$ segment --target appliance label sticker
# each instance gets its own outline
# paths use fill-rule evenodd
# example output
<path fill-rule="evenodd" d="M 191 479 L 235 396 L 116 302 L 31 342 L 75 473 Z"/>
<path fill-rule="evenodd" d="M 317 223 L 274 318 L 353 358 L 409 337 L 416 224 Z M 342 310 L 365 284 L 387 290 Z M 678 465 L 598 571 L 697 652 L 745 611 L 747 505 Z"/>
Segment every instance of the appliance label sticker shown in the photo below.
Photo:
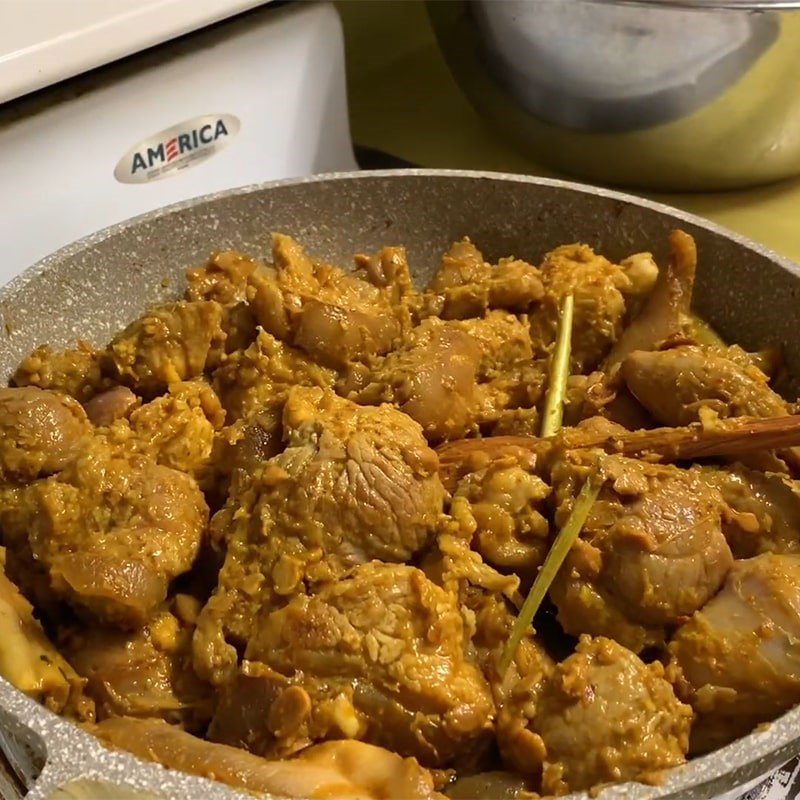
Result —
<path fill-rule="evenodd" d="M 240 127 L 240 119 L 230 114 L 214 114 L 194 118 L 165 129 L 134 145 L 118 162 L 114 171 L 115 178 L 122 183 L 145 183 L 173 176 L 210 158 L 223 149 L 238 132 Z"/>

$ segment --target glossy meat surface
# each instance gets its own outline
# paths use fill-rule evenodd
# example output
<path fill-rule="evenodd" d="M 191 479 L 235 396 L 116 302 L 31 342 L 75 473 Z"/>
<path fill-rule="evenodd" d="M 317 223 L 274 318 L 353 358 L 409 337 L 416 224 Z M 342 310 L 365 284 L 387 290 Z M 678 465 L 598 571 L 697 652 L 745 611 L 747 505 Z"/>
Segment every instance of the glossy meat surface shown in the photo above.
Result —
<path fill-rule="evenodd" d="M 76 625 L 65 631 L 60 638 L 61 651 L 86 683 L 85 693 L 95 701 L 98 720 L 114 717 L 157 717 L 173 723 L 179 723 L 189 729 L 201 730 L 210 718 L 212 705 L 211 689 L 197 678 L 191 666 L 191 640 L 192 628 L 164 606 L 153 614 L 145 627 L 133 632 L 125 632 L 105 627 Z"/>
<path fill-rule="evenodd" d="M 208 520 L 208 508 L 194 480 L 185 474 L 157 464 L 146 458 L 113 448 L 98 436 L 69 467 L 54 477 L 41 480 L 14 491 L 0 507 L 0 520 L 9 550 L 9 563 L 31 592 L 64 600 L 80 613 L 115 626 L 134 627 L 143 624 L 166 595 L 170 580 L 192 568 Z"/>
<path fill-rule="evenodd" d="M 610 639 L 583 637 L 573 655 L 557 666 L 552 676 L 545 684 L 538 700 L 534 726 L 544 745 L 543 788 L 548 793 L 561 794 L 613 781 L 637 780 L 645 782 L 656 779 L 658 771 L 683 764 L 688 747 L 692 710 L 677 699 L 660 663 L 646 665 L 631 652 Z"/>
<path fill-rule="evenodd" d="M 574 370 L 580 372 L 593 369 L 618 339 L 623 329 L 626 304 L 625 295 L 633 291 L 633 283 L 623 268 L 594 253 L 590 247 L 576 244 L 562 246 L 547 254 L 541 267 L 541 271 L 545 292 L 540 311 L 531 317 L 531 334 L 537 345 L 545 351 L 555 339 L 558 318 L 566 295 L 573 294 L 575 298 L 575 314 L 572 342 L 572 363 Z"/>
<path fill-rule="evenodd" d="M 692 750 L 700 752 L 711 750 L 747 733 L 760 723 L 773 719 L 800 701 L 800 555 L 764 554 L 735 563 L 722 590 L 681 628 L 670 645 L 670 653 L 688 685 L 687 695 L 699 716 L 692 732 Z"/>
<path fill-rule="evenodd" d="M 64 394 L 31 386 L 22 388 L 0 388 L 0 479 L 8 481 L 25 481 L 59 472 L 79 455 L 90 436 L 91 426 L 83 409 L 77 401 Z"/>
<path fill-rule="evenodd" d="M 22 361 L 12 377 L 12 384 L 19 387 L 30 386 L 62 392 L 83 402 L 105 387 L 106 383 L 102 374 L 99 353 L 86 343 L 78 343 L 77 348 L 54 352 L 48 345 L 41 345 Z"/>
<path fill-rule="evenodd" d="M 463 621 L 453 597 L 412 566 L 370 563 L 357 567 L 348 577 L 322 588 L 314 597 L 297 596 L 282 609 L 260 616 L 245 654 L 246 659 L 259 662 L 292 679 L 292 687 L 275 700 L 280 703 L 289 690 L 306 692 L 305 714 L 284 712 L 276 739 L 277 748 L 291 750 L 291 737 L 327 730 L 323 738 L 359 738 L 415 757 L 428 766 L 442 766 L 488 741 L 493 705 L 489 689 L 477 666 L 464 656 L 466 641 Z M 324 682 L 324 691 L 316 698 L 320 682 Z"/>
<path fill-rule="evenodd" d="M 462 501 L 459 512 L 471 515 L 470 526 L 474 525 L 473 545 L 486 562 L 502 570 L 514 572 L 520 575 L 533 575 L 543 562 L 548 548 L 550 531 L 548 522 L 543 513 L 543 501 L 550 493 L 549 487 L 537 476 L 514 464 L 493 466 L 470 474 L 459 483 L 454 495 L 454 502 Z"/>
<path fill-rule="evenodd" d="M 685 345 L 661 351 L 637 351 L 628 356 L 622 365 L 622 373 L 630 390 L 660 423 L 668 425 L 684 425 L 699 419 L 703 408 L 716 413 L 721 417 L 736 416 L 780 416 L 788 413 L 785 401 L 770 388 L 766 375 L 753 364 L 742 363 L 741 357 L 731 357 L 731 353 L 697 345 Z"/>
<path fill-rule="evenodd" d="M 543 298 L 544 290 L 539 270 L 524 261 L 512 258 L 502 259 L 495 267 L 485 261 L 482 254 L 468 238 L 453 244 L 443 256 L 439 269 L 428 285 L 429 296 L 427 301 L 443 319 L 464 319 L 472 317 L 482 317 L 490 309 L 505 309 L 510 311 L 525 312 Z"/>
<path fill-rule="evenodd" d="M 303 350 L 321 363 L 335 367 L 342 367 L 348 362 L 388 351 L 401 332 L 402 312 L 391 304 L 391 290 L 382 289 L 330 265 L 310 259 L 298 243 L 284 235 L 275 235 L 273 242 L 273 266 L 270 270 L 254 273 L 251 282 L 250 297 L 256 320 L 267 332 Z"/>
<path fill-rule="evenodd" d="M 195 641 L 200 671 L 216 682 L 235 665 L 235 654 L 225 637 L 247 642 L 256 613 L 264 605 L 269 606 L 314 584 L 342 576 L 348 567 L 373 559 L 397 562 L 406 561 L 427 544 L 442 508 L 444 492 L 438 477 L 436 455 L 428 447 L 418 424 L 391 406 L 368 407 L 356 405 L 325 390 L 298 386 L 290 391 L 283 413 L 285 451 L 264 463 L 232 491 L 227 505 L 213 520 L 213 534 L 228 551 L 213 596 L 203 612 Z"/>
<path fill-rule="evenodd" d="M 221 327 L 222 307 L 214 301 L 181 301 L 157 308 L 133 323 L 113 339 L 104 355 L 107 370 L 121 382 L 146 395 L 152 395 L 167 388 L 170 384 L 198 377 L 219 359 L 225 339 L 225 333 Z"/>
<path fill-rule="evenodd" d="M 541 396 L 543 369 L 534 359 L 529 330 L 516 316 L 503 311 L 490 311 L 485 317 L 478 319 L 444 321 L 435 317 L 426 319 L 408 332 L 402 345 L 368 367 L 357 365 L 339 383 L 339 392 L 360 403 L 390 402 L 421 424 L 428 439 L 434 441 L 457 438 L 476 433 L 482 425 L 497 421 L 506 409 L 532 408 Z"/>
<path fill-rule="evenodd" d="M 749 558 L 764 552 L 787 553 L 800 553 L 800 484 L 786 475 L 751 469 L 739 464 L 723 468 L 710 467 L 703 470 L 702 478 L 719 490 L 729 510 L 722 526 L 735 558 Z"/>
<path fill-rule="evenodd" d="M 601 464 L 607 482 L 583 529 L 579 545 L 571 553 L 552 590 L 562 624 L 568 632 L 610 636 L 636 651 L 663 640 L 665 627 L 676 625 L 710 599 L 722 584 L 733 560 L 722 530 L 723 499 L 715 489 L 706 485 L 697 472 L 615 456 L 608 456 Z M 563 462 L 553 472 L 562 501 L 556 517 L 565 520 L 576 485 L 580 487 L 588 471 L 586 464 Z"/>

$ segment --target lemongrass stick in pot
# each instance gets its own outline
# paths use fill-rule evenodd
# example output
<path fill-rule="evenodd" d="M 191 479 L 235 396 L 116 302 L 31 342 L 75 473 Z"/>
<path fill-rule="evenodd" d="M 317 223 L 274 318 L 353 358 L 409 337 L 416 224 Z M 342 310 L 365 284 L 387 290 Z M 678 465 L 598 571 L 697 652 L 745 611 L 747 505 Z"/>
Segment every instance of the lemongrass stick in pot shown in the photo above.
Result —
<path fill-rule="evenodd" d="M 511 663 L 522 638 L 532 623 L 533 619 L 572 546 L 579 536 L 604 481 L 596 467 L 589 475 L 576 499 L 569 517 L 553 543 L 544 562 L 515 621 L 500 660 L 500 674 L 504 675 Z"/>
<path fill-rule="evenodd" d="M 554 435 L 561 427 L 567 380 L 569 375 L 574 304 L 574 297 L 570 294 L 565 297 L 560 314 L 555 345 L 549 370 L 548 385 L 542 422 L 541 435 L 544 438 Z"/>

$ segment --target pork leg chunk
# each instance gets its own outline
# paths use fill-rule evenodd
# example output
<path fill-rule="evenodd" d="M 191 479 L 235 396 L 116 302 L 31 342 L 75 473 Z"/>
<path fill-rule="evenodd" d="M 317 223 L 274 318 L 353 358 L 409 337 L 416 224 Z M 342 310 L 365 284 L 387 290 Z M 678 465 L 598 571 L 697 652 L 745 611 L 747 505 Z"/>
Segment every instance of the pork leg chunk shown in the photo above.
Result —
<path fill-rule="evenodd" d="M 71 396 L 30 386 L 19 388 L 0 388 L 0 481 L 24 481 L 55 473 L 64 468 L 79 455 L 91 433 L 91 426 L 83 409 Z"/>
<path fill-rule="evenodd" d="M 303 350 L 321 363 L 334 367 L 344 367 L 350 362 L 388 351 L 401 332 L 401 318 L 391 302 L 392 288 L 379 288 L 358 277 L 326 264 L 311 260 L 295 241 L 277 233 L 273 238 L 273 268 L 253 274 L 248 296 L 257 321 L 267 332 Z"/>
<path fill-rule="evenodd" d="M 193 475 L 204 486 L 211 470 L 210 461 L 217 433 L 225 422 L 225 412 L 213 389 L 205 382 L 198 380 L 172 384 L 167 393 L 132 411 L 126 419 L 119 420 L 104 432 L 107 437 L 127 449 L 150 457 L 159 464 Z"/>
<path fill-rule="evenodd" d="M 622 333 L 626 306 L 625 296 L 632 292 L 634 284 L 624 269 L 599 255 L 586 245 L 574 244 L 557 248 L 546 255 L 540 268 L 544 287 L 544 296 L 539 307 L 531 316 L 531 335 L 539 355 L 546 355 L 555 340 L 558 321 L 564 298 L 571 293 L 575 298 L 571 361 L 573 371 L 580 373 L 590 371 L 597 366 Z"/>
<path fill-rule="evenodd" d="M 208 510 L 199 488 L 190 476 L 159 465 L 144 457 L 112 449 L 102 437 L 97 437 L 69 467 L 57 475 L 28 485 L 5 497 L 0 510 L 0 521 L 9 549 L 9 565 L 31 584 L 22 587 L 39 597 L 63 600 L 90 619 L 125 628 L 141 626 L 165 597 L 170 580 L 190 569 L 197 555 L 208 518 Z"/>
<path fill-rule="evenodd" d="M 199 267 L 187 270 L 185 299 L 189 301 L 212 300 L 224 305 L 229 305 L 245 301 L 250 278 L 258 270 L 265 266 L 239 251 L 220 251 L 211 254 L 206 263 Z"/>
<path fill-rule="evenodd" d="M 385 746 L 401 754 L 414 756 L 430 766 L 440 766 L 472 749 L 488 736 L 493 707 L 490 691 L 477 666 L 464 658 L 466 638 L 460 611 L 454 598 L 413 567 L 374 562 L 356 567 L 350 576 L 323 588 L 314 596 L 298 596 L 282 609 L 260 616 L 246 652 L 246 659 L 259 661 L 285 675 L 302 675 L 299 685 L 305 677 L 340 682 L 343 703 L 352 707 L 353 724 L 349 737 Z M 308 714 L 315 714 L 312 682 Z"/>
<path fill-rule="evenodd" d="M 214 464 L 218 487 L 224 491 L 231 477 L 238 470 L 250 471 L 282 450 L 282 412 L 289 390 L 295 385 L 326 387 L 333 385 L 335 374 L 332 370 L 314 363 L 304 352 L 290 346 L 261 330 L 250 346 L 229 356 L 214 372 L 213 383 L 225 409 L 228 427 L 218 434 L 214 447 Z"/>
<path fill-rule="evenodd" d="M 256 323 L 254 314 L 247 301 L 247 290 L 255 273 L 266 269 L 264 265 L 237 251 L 221 251 L 211 255 L 205 264 L 200 267 L 187 270 L 186 275 L 187 287 L 184 298 L 189 301 L 214 301 L 222 305 L 222 315 L 221 326 L 225 334 L 225 351 L 229 353 L 246 348 L 256 336 Z"/>
<path fill-rule="evenodd" d="M 103 359 L 104 367 L 107 372 L 137 392 L 149 396 L 163 392 L 170 384 L 199 377 L 206 370 L 216 365 L 223 351 L 225 333 L 221 327 L 222 306 L 214 301 L 179 301 L 154 308 L 142 317 L 136 320 L 111 340 Z"/>
<path fill-rule="evenodd" d="M 520 466 L 500 463 L 467 475 L 460 482 L 454 494 L 454 503 L 461 502 L 461 513 L 470 514 L 474 528 L 472 544 L 486 562 L 499 569 L 533 577 L 543 562 L 549 546 L 549 525 L 542 513 L 542 502 L 551 492 L 543 480 Z"/>
<path fill-rule="evenodd" d="M 344 395 L 360 403 L 392 402 L 422 426 L 426 436 L 435 441 L 462 437 L 475 429 L 480 412 L 480 401 L 477 382 L 478 369 L 482 356 L 480 345 L 470 334 L 451 323 L 444 323 L 437 319 L 430 319 L 413 329 L 402 347 L 390 353 L 361 380 L 352 375 L 339 387 Z"/>
<path fill-rule="evenodd" d="M 739 463 L 730 467 L 720 468 L 713 467 L 703 468 L 701 474 L 704 480 L 719 490 L 729 509 L 723 524 L 723 529 L 735 558 L 750 558 L 764 552 L 785 553 L 800 553 L 800 482 L 793 480 L 782 474 L 766 472 L 747 468 Z"/>
<path fill-rule="evenodd" d="M 665 269 L 659 271 L 653 288 L 640 310 L 625 329 L 603 362 L 602 367 L 605 372 L 612 371 L 629 355 L 635 351 L 648 351 L 656 349 L 665 341 L 684 335 L 693 328 L 691 306 L 697 263 L 697 249 L 693 237 L 680 230 L 673 230 L 669 237 L 670 255 L 669 262 Z M 642 267 L 647 268 L 643 261 L 633 256 L 634 262 L 623 263 L 632 282 L 642 284 L 637 273 Z"/>
<path fill-rule="evenodd" d="M 96 703 L 98 720 L 114 716 L 159 717 L 193 730 L 201 730 L 210 717 L 212 700 L 209 688 L 194 675 L 191 663 L 191 626 L 182 621 L 165 606 L 157 610 L 145 626 L 134 632 L 125 632 L 105 627 L 73 627 L 63 632 L 60 641 L 62 651 L 70 660 L 78 674 L 86 680 L 86 692 Z"/>
<path fill-rule="evenodd" d="M 611 455 L 603 459 L 600 466 L 607 480 L 585 523 L 579 543 L 572 551 L 554 584 L 552 594 L 559 611 L 559 620 L 570 634 L 590 633 L 612 637 L 634 650 L 659 641 L 664 628 L 679 624 L 716 593 L 732 564 L 732 556 L 722 530 L 722 517 L 725 507 L 719 492 L 705 484 L 697 469 L 685 470 L 672 466 L 663 466 Z M 589 467 L 565 461 L 552 471 L 560 504 L 556 517 L 560 525 L 566 520 L 574 496 L 586 479 Z"/>
<path fill-rule="evenodd" d="M 427 303 L 442 319 L 463 319 L 471 317 L 481 317 L 491 308 L 520 312 L 526 312 L 543 297 L 544 291 L 539 271 L 531 265 L 514 258 L 503 259 L 495 266 L 485 262 L 482 253 L 466 238 L 453 244 L 442 257 L 440 268 L 428 285 Z"/>
<path fill-rule="evenodd" d="M 12 377 L 11 384 L 18 387 L 31 386 L 61 392 L 84 402 L 106 387 L 108 382 L 102 375 L 100 354 L 86 342 L 79 342 L 76 348 L 62 351 L 54 351 L 47 345 L 39 346 L 22 361 Z"/>
<path fill-rule="evenodd" d="M 195 636 L 195 663 L 201 674 L 219 683 L 236 664 L 236 653 L 225 639 L 247 643 L 256 612 L 319 582 L 339 578 L 349 567 L 373 559 L 395 562 L 408 560 L 428 543 L 442 510 L 444 491 L 438 476 L 438 458 L 428 447 L 418 424 L 391 406 L 361 407 L 323 389 L 297 386 L 290 391 L 282 414 L 286 449 L 244 478 L 212 522 L 212 537 L 227 552 L 215 592 L 203 612 Z"/>
<path fill-rule="evenodd" d="M 106 427 L 121 419 L 127 418 L 134 409 L 138 408 L 141 403 L 140 399 L 126 386 L 115 386 L 96 395 L 90 399 L 84 404 L 84 408 L 90 421 L 97 427 Z"/>
<path fill-rule="evenodd" d="M 539 779 L 544 753 L 541 738 L 533 731 L 531 723 L 536 714 L 536 703 L 543 685 L 552 674 L 554 662 L 540 642 L 534 636 L 532 630 L 523 637 L 507 670 L 503 673 L 500 669 L 500 661 L 516 617 L 507 602 L 499 594 L 483 591 L 476 599 L 476 592 L 471 588 L 462 602 L 475 614 L 475 630 L 472 639 L 478 661 L 490 685 L 496 709 L 495 736 L 503 763 L 509 768 L 529 778 Z"/>
<path fill-rule="evenodd" d="M 214 371 L 213 384 L 227 413 L 227 422 L 232 423 L 266 410 L 273 410 L 278 417 L 288 392 L 293 385 L 328 387 L 334 383 L 334 372 L 313 362 L 302 352 L 285 344 L 266 332 L 260 331 L 255 341 L 249 347 L 230 356 Z"/>
<path fill-rule="evenodd" d="M 800 702 L 800 555 L 766 554 L 734 563 L 723 589 L 678 630 L 669 647 L 673 663 L 688 684 L 688 697 L 698 715 L 692 730 L 692 752 L 707 752 L 746 734 L 759 724 L 774 719 Z"/>
<path fill-rule="evenodd" d="M 544 792 L 559 795 L 573 791 L 586 790 L 603 783 L 632 780 L 657 781 L 658 772 L 685 762 L 692 716 L 691 708 L 678 700 L 671 685 L 664 677 L 664 666 L 657 662 L 647 665 L 631 652 L 612 640 L 583 636 L 575 653 L 559 664 L 543 687 L 536 706 L 533 728 L 542 740 L 545 752 L 542 782 Z"/>
<path fill-rule="evenodd" d="M 513 315 L 503 311 L 492 311 L 485 318 L 444 322 L 436 318 L 428 318 L 410 331 L 401 346 L 369 366 L 355 365 L 337 386 L 343 395 L 360 403 L 393 402 L 421 425 L 430 441 L 459 438 L 476 431 L 480 425 L 498 420 L 505 409 L 533 406 L 540 397 L 543 371 L 533 362 L 530 335 L 526 325 Z"/>
<path fill-rule="evenodd" d="M 309 749 L 295 759 L 284 761 L 268 761 L 236 748 L 204 741 L 160 720 L 139 720 L 131 718 L 112 718 L 93 727 L 92 732 L 111 746 L 129 751 L 141 758 L 159 763 L 168 768 L 213 779 L 259 794 L 297 799 L 346 797 L 350 800 L 434 800 L 443 797 L 434 792 L 431 775 L 414 761 L 360 742 L 330 742 Z"/>
<path fill-rule="evenodd" d="M 664 425 L 677 426 L 687 425 L 698 420 L 702 409 L 709 409 L 723 418 L 741 416 L 774 417 L 790 413 L 786 402 L 770 388 L 767 376 L 752 363 L 742 363 L 740 348 L 731 348 L 727 351 L 701 345 L 684 345 L 661 351 L 635 351 L 622 362 L 622 373 L 630 390 L 657 420 Z"/>
<path fill-rule="evenodd" d="M 405 247 L 387 246 L 371 255 L 358 254 L 354 258 L 356 269 L 362 272 L 367 280 L 376 287 L 389 290 L 390 303 L 394 307 L 405 311 L 410 315 L 412 311 L 411 306 L 418 303 L 418 297 L 411 275 Z"/>

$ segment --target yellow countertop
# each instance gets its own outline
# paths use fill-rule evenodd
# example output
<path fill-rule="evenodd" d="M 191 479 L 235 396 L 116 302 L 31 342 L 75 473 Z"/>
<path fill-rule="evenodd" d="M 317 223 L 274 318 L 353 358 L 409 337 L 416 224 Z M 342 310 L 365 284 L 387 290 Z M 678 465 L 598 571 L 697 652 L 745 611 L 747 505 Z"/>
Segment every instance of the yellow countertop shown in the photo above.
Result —
<path fill-rule="evenodd" d="M 345 31 L 351 128 L 355 143 L 381 150 L 419 165 L 429 167 L 494 170 L 552 176 L 556 175 L 514 149 L 485 125 L 456 84 L 438 48 L 423 3 L 418 0 L 336 0 Z M 800 262 L 800 178 L 745 191 L 692 194 L 647 194 L 647 196 L 703 216 L 740 233 Z"/>

